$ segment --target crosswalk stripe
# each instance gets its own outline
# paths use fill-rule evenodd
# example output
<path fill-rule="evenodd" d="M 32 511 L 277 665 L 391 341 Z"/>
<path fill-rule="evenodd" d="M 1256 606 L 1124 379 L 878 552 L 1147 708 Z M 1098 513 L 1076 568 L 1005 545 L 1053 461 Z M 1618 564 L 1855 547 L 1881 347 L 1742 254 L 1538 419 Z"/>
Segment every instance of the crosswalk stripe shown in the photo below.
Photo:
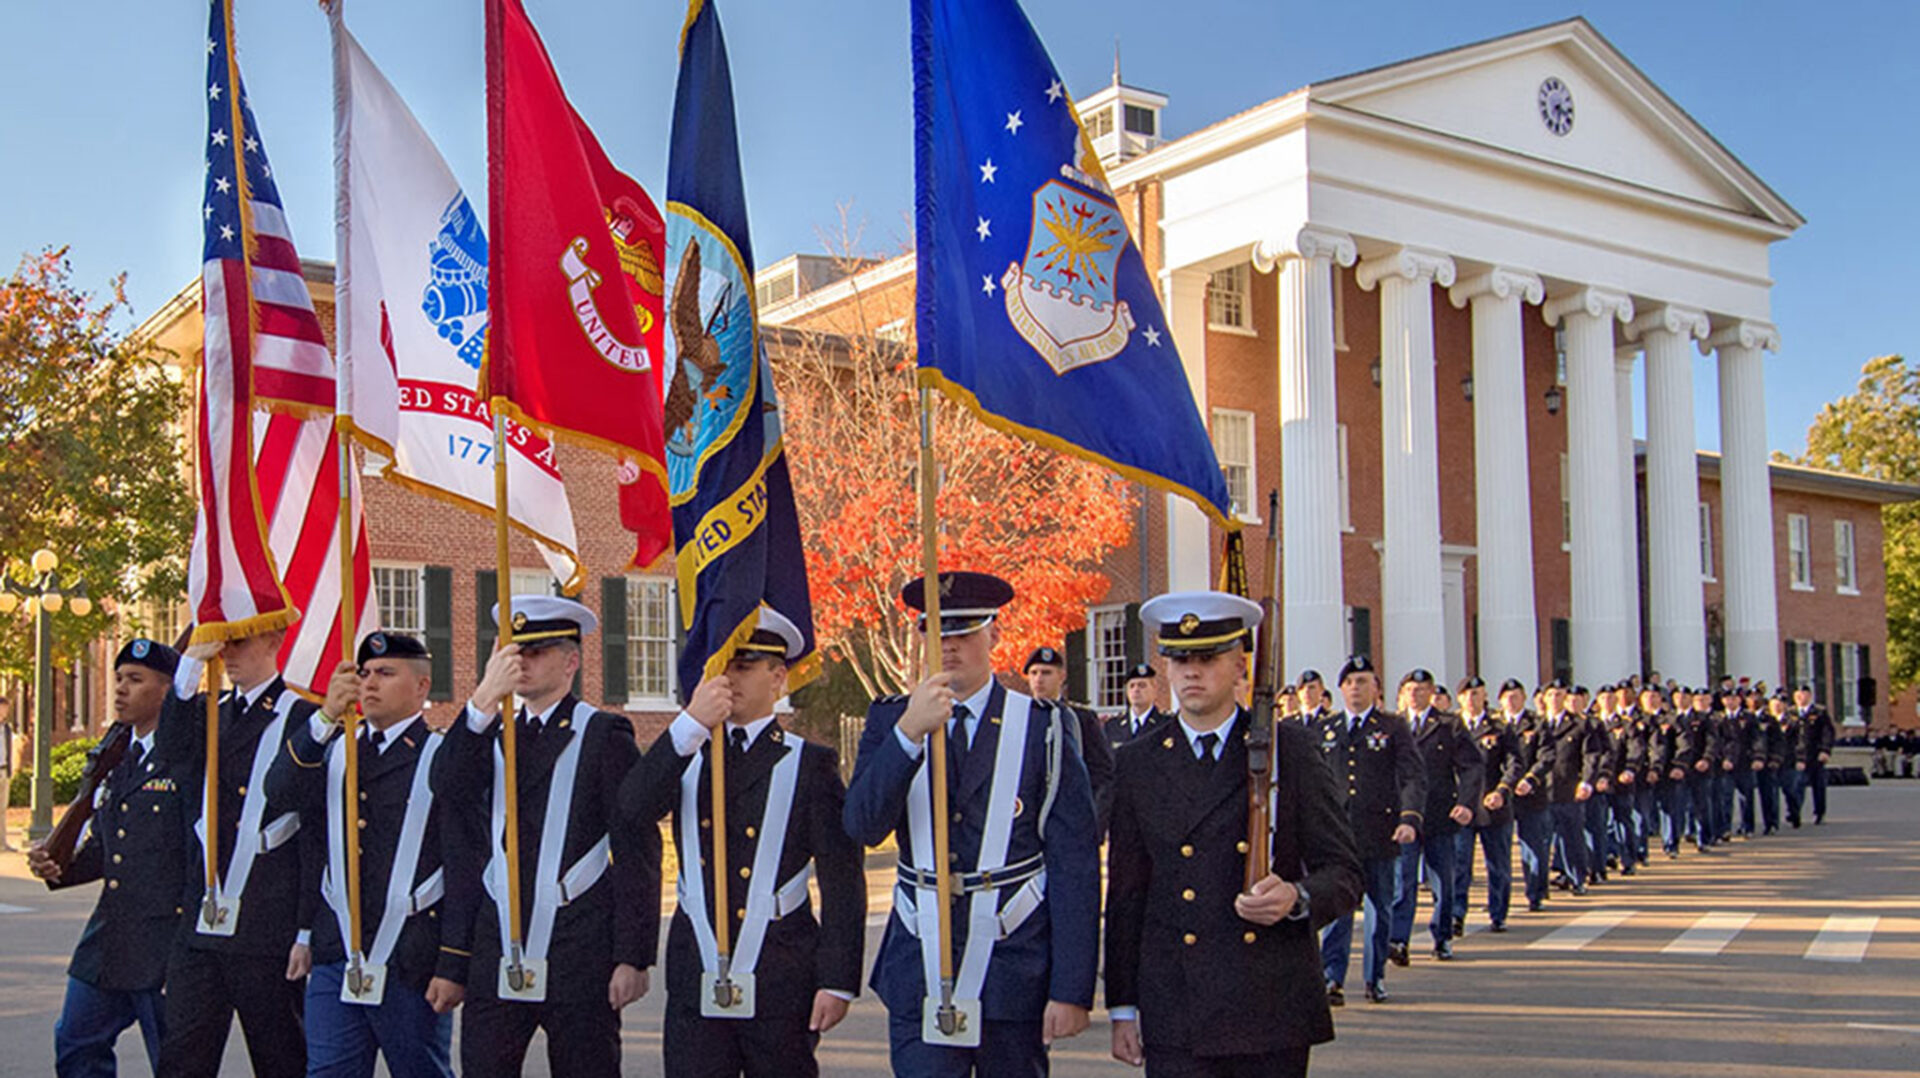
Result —
<path fill-rule="evenodd" d="M 1806 960 L 1836 962 L 1859 962 L 1864 959 L 1873 933 L 1881 919 L 1874 915 L 1853 916 L 1833 915 L 1828 918 L 1803 955 Z"/>
<path fill-rule="evenodd" d="M 0 914 L 8 914 L 27 913 L 34 912 L 33 908 L 1 903 L 0 904 Z"/>
<path fill-rule="evenodd" d="M 1757 915 L 1749 912 L 1710 912 L 1701 917 L 1681 935 L 1668 944 L 1662 951 L 1667 954 L 1718 955 Z"/>
<path fill-rule="evenodd" d="M 1529 950 L 1561 951 L 1579 951 L 1635 915 L 1639 911 L 1627 910 L 1595 910 L 1586 913 L 1546 936 L 1527 945 Z"/>

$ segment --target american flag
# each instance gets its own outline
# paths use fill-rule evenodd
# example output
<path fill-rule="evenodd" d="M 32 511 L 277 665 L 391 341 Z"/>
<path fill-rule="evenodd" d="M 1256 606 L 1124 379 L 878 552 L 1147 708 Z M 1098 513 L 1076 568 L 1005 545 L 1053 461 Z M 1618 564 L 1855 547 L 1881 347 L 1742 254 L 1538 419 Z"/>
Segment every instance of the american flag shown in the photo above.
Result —
<path fill-rule="evenodd" d="M 196 619 L 196 647 L 293 623 L 280 657 L 289 684 L 321 692 L 343 650 L 339 634 L 339 444 L 330 413 L 335 398 L 334 365 L 309 295 L 272 173 L 233 53 L 232 0 L 211 0 L 207 53 L 208 163 L 202 212 L 204 345 L 196 438 L 200 506 L 190 563 L 189 593 Z M 357 477 L 351 475 L 358 631 L 375 629 L 367 547 Z"/>

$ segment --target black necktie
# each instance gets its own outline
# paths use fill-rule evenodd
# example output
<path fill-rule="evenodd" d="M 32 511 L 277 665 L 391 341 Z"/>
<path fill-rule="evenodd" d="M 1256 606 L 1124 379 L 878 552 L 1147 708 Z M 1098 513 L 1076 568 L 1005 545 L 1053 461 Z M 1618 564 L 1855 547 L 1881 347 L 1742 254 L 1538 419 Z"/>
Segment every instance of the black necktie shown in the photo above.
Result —
<path fill-rule="evenodd" d="M 137 776 L 142 762 L 146 753 L 144 746 L 138 741 L 134 741 L 130 746 L 124 758 L 124 774 L 128 776 Z"/>
<path fill-rule="evenodd" d="M 1201 735 L 1197 740 L 1200 751 L 1199 762 L 1209 769 L 1216 763 L 1215 750 L 1220 741 L 1219 734 L 1210 732 Z"/>
<path fill-rule="evenodd" d="M 543 725 L 539 718 L 529 715 L 523 710 L 520 715 L 521 733 L 524 738 L 529 741 L 534 741 L 538 739 Z"/>
<path fill-rule="evenodd" d="M 360 747 L 362 754 L 377 755 L 384 738 L 383 732 L 368 725 L 363 732 Z"/>
<path fill-rule="evenodd" d="M 747 732 L 743 727 L 731 727 L 729 734 L 729 756 L 736 759 L 744 755 L 748 746 Z"/>
<path fill-rule="evenodd" d="M 962 768 L 970 743 L 967 721 L 971 714 L 970 710 L 966 705 L 955 703 L 953 711 L 953 716 L 949 731 L 949 751 L 950 767 L 957 774 Z"/>

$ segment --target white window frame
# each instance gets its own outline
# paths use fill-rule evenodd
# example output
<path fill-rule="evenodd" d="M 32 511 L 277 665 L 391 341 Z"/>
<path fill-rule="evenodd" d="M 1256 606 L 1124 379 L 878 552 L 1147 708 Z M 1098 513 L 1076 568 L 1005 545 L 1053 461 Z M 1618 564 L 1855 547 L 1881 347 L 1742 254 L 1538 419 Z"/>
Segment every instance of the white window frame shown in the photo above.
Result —
<path fill-rule="evenodd" d="M 1840 595 L 1859 596 L 1857 569 L 1856 531 L 1851 520 L 1835 519 L 1834 526 L 1836 589 Z"/>
<path fill-rule="evenodd" d="M 383 630 L 413 635 L 424 640 L 425 630 L 426 602 L 424 564 L 380 561 L 372 564 L 371 581 L 376 601 L 376 616 Z M 384 588 L 380 579 L 383 573 L 412 573 L 413 604 L 416 621 L 412 624 L 399 624 L 397 619 L 389 618 L 389 607 L 383 595 Z"/>
<path fill-rule="evenodd" d="M 1232 468 L 1241 467 L 1245 469 L 1245 501 L 1237 501 L 1235 515 L 1244 522 L 1257 524 L 1261 522 L 1253 503 L 1257 489 L 1257 419 L 1255 413 L 1239 409 L 1213 408 L 1212 413 L 1211 438 L 1224 475 L 1230 476 Z M 1226 430 L 1241 424 L 1245 432 L 1244 460 L 1229 460 L 1229 453 L 1223 451 L 1222 440 Z M 1227 484 L 1231 495 L 1232 485 L 1230 477 Z"/>
<path fill-rule="evenodd" d="M 1698 503 L 1701 569 L 1703 582 L 1712 583 L 1717 581 L 1714 568 L 1713 531 L 1711 507 L 1709 502 L 1703 500 Z"/>
<path fill-rule="evenodd" d="M 1337 443 L 1337 475 L 1339 496 L 1339 519 L 1342 532 L 1353 533 L 1351 490 L 1348 438 L 1349 429 L 1346 424 L 1340 423 L 1336 425 Z"/>
<path fill-rule="evenodd" d="M 678 680 L 677 661 L 678 613 L 677 582 L 671 577 L 635 574 L 627 576 L 627 623 L 619 629 L 626 633 L 628 699 L 625 708 L 631 711 L 661 711 L 678 709 Z M 662 694 L 637 693 L 634 684 L 636 665 L 640 662 L 642 646 L 659 647 L 664 658 L 665 688 Z M 643 592 L 655 589 L 661 593 L 658 597 L 665 605 L 665 636 L 659 637 L 636 633 L 636 623 L 642 610 Z"/>
<path fill-rule="evenodd" d="M 1208 330 L 1232 333 L 1248 336 L 1256 336 L 1251 317 L 1252 297 L 1250 264 L 1243 262 L 1213 272 L 1209 277 L 1206 291 L 1207 325 Z"/>
<path fill-rule="evenodd" d="M 1559 459 L 1560 501 L 1562 530 L 1561 551 L 1571 552 L 1571 509 L 1570 486 L 1570 459 L 1569 454 L 1562 452 Z"/>
<path fill-rule="evenodd" d="M 1788 642 L 1794 653 L 1794 676 L 1791 683 L 1796 687 L 1802 683 L 1812 684 L 1814 679 L 1813 670 L 1813 641 L 1803 639 L 1793 639 Z"/>
<path fill-rule="evenodd" d="M 1836 689 L 1837 699 L 1833 700 L 1832 712 L 1836 721 L 1843 724 L 1859 722 L 1860 718 L 1858 699 L 1859 661 L 1859 645 L 1849 642 L 1840 642 L 1840 660 L 1836 674 Z"/>
<path fill-rule="evenodd" d="M 1126 707 L 1125 687 L 1127 666 L 1126 643 L 1126 607 L 1122 605 L 1107 605 L 1089 609 L 1086 633 L 1086 684 L 1090 705 L 1099 711 L 1110 713 Z"/>
<path fill-rule="evenodd" d="M 1791 590 L 1799 591 L 1815 591 L 1812 569 L 1810 520 L 1806 514 L 1792 513 L 1787 516 L 1789 576 Z"/>
<path fill-rule="evenodd" d="M 544 568 L 512 568 L 509 581 L 513 595 L 541 595 L 556 596 L 560 595 L 559 584 L 550 571 Z"/>

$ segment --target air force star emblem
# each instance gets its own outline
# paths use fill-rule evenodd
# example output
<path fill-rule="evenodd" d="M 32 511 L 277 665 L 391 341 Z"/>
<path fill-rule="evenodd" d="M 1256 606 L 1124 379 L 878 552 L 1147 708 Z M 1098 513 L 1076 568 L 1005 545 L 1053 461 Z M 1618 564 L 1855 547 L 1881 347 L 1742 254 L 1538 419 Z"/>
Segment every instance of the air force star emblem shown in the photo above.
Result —
<path fill-rule="evenodd" d="M 1128 304 L 1115 298 L 1116 265 L 1127 241 L 1127 229 L 1110 199 L 1078 189 L 1057 179 L 1042 185 L 1034 194 L 1028 251 L 1022 264 L 1010 264 L 1001 279 L 1007 316 L 1018 333 L 1060 374 L 1114 357 L 1125 348 L 1134 323 Z"/>

